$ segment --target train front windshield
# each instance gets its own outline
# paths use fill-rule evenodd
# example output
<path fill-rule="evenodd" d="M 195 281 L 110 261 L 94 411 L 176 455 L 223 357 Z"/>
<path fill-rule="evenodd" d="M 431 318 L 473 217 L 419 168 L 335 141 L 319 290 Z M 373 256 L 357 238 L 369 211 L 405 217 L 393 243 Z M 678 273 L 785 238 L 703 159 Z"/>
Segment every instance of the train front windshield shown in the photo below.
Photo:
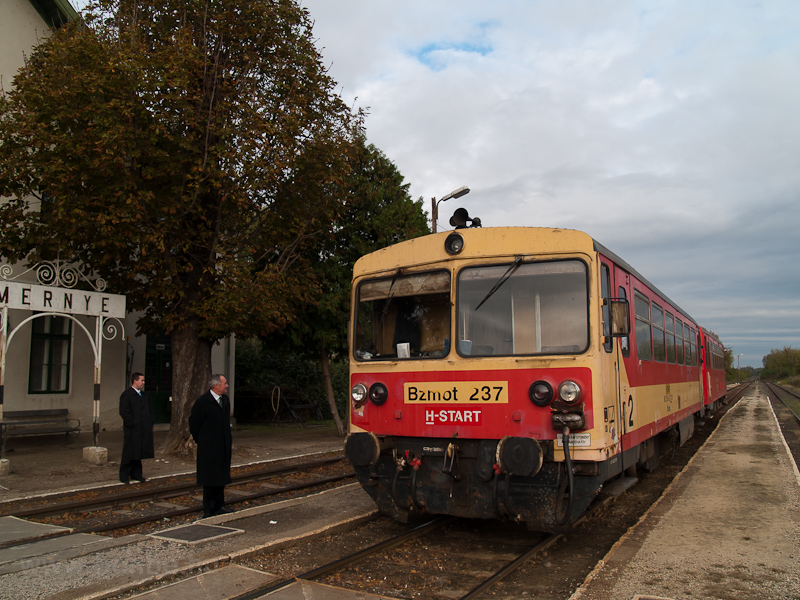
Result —
<path fill-rule="evenodd" d="M 536 263 L 513 263 L 465 268 L 458 273 L 456 304 L 456 350 L 461 356 L 516 355 L 578 353 L 585 351 L 589 344 L 587 266 L 580 260 L 565 260 Z M 449 272 L 436 271 L 364 281 L 357 288 L 354 342 L 356 360 L 367 361 L 411 358 L 434 359 L 446 357 L 451 352 L 451 277 Z"/>
<path fill-rule="evenodd" d="M 577 260 L 532 263 L 517 262 L 510 264 L 469 268 L 460 271 L 458 282 L 457 317 L 458 349 L 460 355 L 516 355 L 581 353 L 589 347 L 587 264 Z"/>
<path fill-rule="evenodd" d="M 360 360 L 380 360 L 400 358 L 439 358 L 448 354 L 451 316 L 450 287 L 450 273 L 443 271 L 402 276 L 398 274 L 390 278 L 370 280 L 359 285 L 357 291 L 354 343 L 356 358 Z"/>

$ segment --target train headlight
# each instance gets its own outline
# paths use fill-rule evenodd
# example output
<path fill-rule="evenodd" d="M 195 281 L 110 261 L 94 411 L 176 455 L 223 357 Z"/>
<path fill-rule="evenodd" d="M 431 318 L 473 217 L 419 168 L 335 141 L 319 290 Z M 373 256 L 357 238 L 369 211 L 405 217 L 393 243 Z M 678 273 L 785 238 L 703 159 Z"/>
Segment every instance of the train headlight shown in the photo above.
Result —
<path fill-rule="evenodd" d="M 464 246 L 464 241 L 463 237 L 459 234 L 454 232 L 447 237 L 445 241 L 444 248 L 447 253 L 452 255 L 459 254 L 463 250 Z"/>
<path fill-rule="evenodd" d="M 565 404 L 575 404 L 581 399 L 581 391 L 580 387 L 575 381 L 568 380 L 561 383 L 559 387 L 559 397 Z"/>
<path fill-rule="evenodd" d="M 542 407 L 546 406 L 553 400 L 553 388 L 549 383 L 540 380 L 533 383 L 529 389 L 529 397 L 533 404 Z"/>
<path fill-rule="evenodd" d="M 365 385 L 360 382 L 352 387 L 351 392 L 351 397 L 355 405 L 360 405 L 366 403 L 368 391 Z"/>
<path fill-rule="evenodd" d="M 384 384 L 380 383 L 374 383 L 369 390 L 369 397 L 371 401 L 375 404 L 379 406 L 385 403 L 388 398 L 388 389 Z"/>

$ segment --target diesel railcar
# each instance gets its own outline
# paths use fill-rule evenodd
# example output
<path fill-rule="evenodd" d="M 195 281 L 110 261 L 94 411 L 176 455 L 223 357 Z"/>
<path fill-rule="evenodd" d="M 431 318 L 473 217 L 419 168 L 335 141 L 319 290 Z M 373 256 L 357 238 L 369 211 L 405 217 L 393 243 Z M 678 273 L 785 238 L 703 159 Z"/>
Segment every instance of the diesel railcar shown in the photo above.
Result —
<path fill-rule="evenodd" d="M 568 530 L 608 481 L 641 468 L 653 469 L 664 451 L 683 442 L 693 433 L 694 414 L 707 410 L 701 350 L 711 346 L 697 322 L 622 259 L 583 232 L 560 229 L 513 227 L 459 229 L 406 241 L 362 257 L 354 267 L 350 328 L 351 364 L 350 431 L 344 447 L 363 487 L 382 512 L 404 522 L 414 513 L 443 514 L 477 518 L 508 518 L 546 532 Z"/>

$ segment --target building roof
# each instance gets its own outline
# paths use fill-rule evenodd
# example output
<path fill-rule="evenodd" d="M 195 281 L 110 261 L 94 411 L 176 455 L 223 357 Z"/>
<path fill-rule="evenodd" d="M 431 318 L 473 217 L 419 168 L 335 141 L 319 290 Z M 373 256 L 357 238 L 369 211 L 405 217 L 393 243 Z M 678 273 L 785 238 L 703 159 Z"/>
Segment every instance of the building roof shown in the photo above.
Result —
<path fill-rule="evenodd" d="M 79 17 L 78 13 L 68 0 L 29 0 L 31 4 L 37 11 L 48 25 L 57 28 L 66 23 Z"/>

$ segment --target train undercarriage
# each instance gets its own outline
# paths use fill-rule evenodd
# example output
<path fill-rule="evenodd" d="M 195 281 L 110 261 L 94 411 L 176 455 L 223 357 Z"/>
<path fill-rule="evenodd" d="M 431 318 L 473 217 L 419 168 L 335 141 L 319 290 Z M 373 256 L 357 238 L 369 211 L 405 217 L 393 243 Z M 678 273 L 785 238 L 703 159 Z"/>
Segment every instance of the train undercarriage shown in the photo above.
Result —
<path fill-rule="evenodd" d="M 637 469 L 652 470 L 658 466 L 661 457 L 687 440 L 694 430 L 694 415 L 623 453 L 601 462 L 553 461 L 553 441 L 537 442 L 523 438 L 507 438 L 496 440 L 384 437 L 364 432 L 351 434 L 347 439 L 346 454 L 353 464 L 360 483 L 376 503 L 380 512 L 405 523 L 415 515 L 443 514 L 469 518 L 506 519 L 521 523 L 534 530 L 554 532 L 569 531 L 608 482 L 620 475 L 634 476 Z M 507 468 L 516 459 L 517 463 L 512 471 Z M 532 446 L 523 442 L 533 442 L 538 450 L 531 450 Z M 516 448 L 513 440 L 523 441 Z M 502 460 L 503 451 L 509 458 Z"/>

